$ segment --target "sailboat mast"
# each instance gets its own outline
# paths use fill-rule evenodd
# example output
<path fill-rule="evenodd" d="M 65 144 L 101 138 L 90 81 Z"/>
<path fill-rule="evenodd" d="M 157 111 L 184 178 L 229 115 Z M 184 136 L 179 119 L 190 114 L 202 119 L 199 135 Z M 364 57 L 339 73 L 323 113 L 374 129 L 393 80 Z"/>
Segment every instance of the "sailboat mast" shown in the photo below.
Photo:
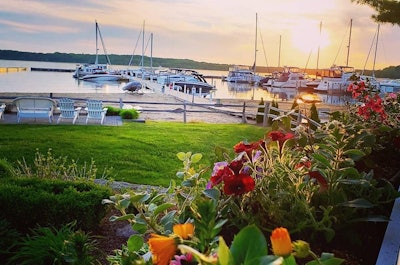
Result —
<path fill-rule="evenodd" d="M 278 67 L 280 67 L 281 53 L 281 34 L 279 37 L 279 46 L 278 61 Z"/>
<path fill-rule="evenodd" d="M 319 42 L 317 56 L 316 72 L 318 73 L 319 66 L 319 62 L 320 48 L 321 37 L 322 27 L 322 20 L 320 23 L 320 30 L 319 34 L 320 32 Z"/>
<path fill-rule="evenodd" d="M 257 26 L 258 23 L 257 19 L 258 21 L 257 12 L 256 14 L 256 20 L 255 35 L 255 51 L 254 60 L 253 73 L 256 73 L 256 65 L 257 49 L 257 37 L 258 33 L 257 35 L 258 31 Z"/>
<path fill-rule="evenodd" d="M 98 64 L 98 27 L 97 20 L 95 20 L 95 26 L 96 42 L 96 51 L 95 64 Z"/>
<path fill-rule="evenodd" d="M 152 56 L 153 50 L 153 33 L 151 33 L 151 47 L 150 62 L 150 66 L 152 72 L 153 69 L 153 54 Z"/>
<path fill-rule="evenodd" d="M 348 50 L 347 55 L 346 66 L 348 66 L 349 57 L 350 49 L 351 36 L 352 30 L 352 18 L 350 21 L 350 30 L 349 34 L 348 47 L 347 46 Z"/>
<path fill-rule="evenodd" d="M 377 33 L 375 48 L 374 60 L 373 64 L 372 77 L 375 77 L 375 66 L 377 53 L 378 43 L 379 34 L 380 24 L 378 24 Z"/>
<path fill-rule="evenodd" d="M 141 66 L 143 69 L 144 65 L 144 51 L 145 47 L 143 46 L 145 46 L 144 42 L 145 28 L 145 21 L 143 21 L 143 25 L 142 38 L 142 55 Z"/>

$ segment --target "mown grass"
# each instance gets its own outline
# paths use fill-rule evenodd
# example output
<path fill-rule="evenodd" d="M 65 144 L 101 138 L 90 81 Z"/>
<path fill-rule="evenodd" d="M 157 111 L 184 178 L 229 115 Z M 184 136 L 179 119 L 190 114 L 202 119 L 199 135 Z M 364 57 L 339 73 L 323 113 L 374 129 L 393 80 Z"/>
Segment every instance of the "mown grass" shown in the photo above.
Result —
<path fill-rule="evenodd" d="M 54 157 L 66 156 L 70 159 L 78 160 L 78 164 L 89 163 L 93 159 L 101 174 L 105 168 L 113 168 L 111 177 L 117 180 L 140 184 L 146 184 L 167 186 L 171 179 L 175 179 L 176 172 L 183 166 L 176 156 L 178 152 L 190 152 L 203 154 L 202 164 L 211 167 L 215 161 L 214 149 L 219 146 L 231 150 L 238 141 L 254 141 L 263 137 L 265 133 L 265 128 L 244 124 L 221 124 L 154 122 L 144 123 L 127 123 L 122 126 L 101 126 L 93 125 L 89 126 L 59 125 L 55 126 L 43 125 L 28 125 L 24 124 L 0 126 L 0 157 L 5 158 L 13 164 L 24 159 L 31 165 L 37 151 L 45 155 L 50 148 Z"/>

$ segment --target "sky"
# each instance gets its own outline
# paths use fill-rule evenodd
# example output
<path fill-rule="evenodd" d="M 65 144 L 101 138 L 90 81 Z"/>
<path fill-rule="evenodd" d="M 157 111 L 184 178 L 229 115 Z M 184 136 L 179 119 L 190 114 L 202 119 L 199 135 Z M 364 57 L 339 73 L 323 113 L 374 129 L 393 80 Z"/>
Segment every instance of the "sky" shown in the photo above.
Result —
<path fill-rule="evenodd" d="M 107 54 L 142 55 L 165 58 L 191 59 L 197 61 L 214 63 L 252 65 L 256 62 L 256 66 L 296 66 L 302 68 L 327 68 L 334 64 L 354 66 L 358 69 L 382 69 L 386 67 L 400 65 L 400 27 L 389 24 L 380 25 L 377 39 L 378 24 L 370 17 L 375 13 L 370 7 L 345 0 L 190 0 L 109 0 L 105 1 L 93 0 L 0 0 L 0 49 L 47 53 L 96 53 L 95 21 L 98 23 Z M 99 42 L 99 55 L 105 54 L 100 41 Z"/>

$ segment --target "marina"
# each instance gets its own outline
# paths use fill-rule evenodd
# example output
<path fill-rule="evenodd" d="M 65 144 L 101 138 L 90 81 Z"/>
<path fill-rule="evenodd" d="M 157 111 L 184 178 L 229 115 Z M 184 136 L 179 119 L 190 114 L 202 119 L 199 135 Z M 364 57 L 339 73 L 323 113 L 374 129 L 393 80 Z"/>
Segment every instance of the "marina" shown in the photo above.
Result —
<path fill-rule="evenodd" d="M 102 82 L 88 81 L 80 80 L 72 77 L 71 69 L 75 68 L 77 64 L 69 63 L 39 62 L 6 60 L 0 60 L 0 68 L 8 68 L 25 69 L 27 70 L 16 72 L 0 72 L 0 93 L 91 93 L 106 94 L 123 92 L 123 87 L 129 82 L 100 81 Z M 222 77 L 227 75 L 227 71 L 220 71 L 198 70 L 204 76 L 207 82 L 216 88 L 210 96 L 215 100 L 220 99 L 261 100 L 266 100 L 291 101 L 301 92 L 294 89 L 286 89 L 278 93 L 259 86 L 244 83 L 226 82 L 222 81 Z M 320 97 L 322 102 L 327 104 L 342 105 L 352 99 L 345 95 L 331 95 L 324 93 L 315 93 Z M 112 66 L 116 69 L 121 68 L 126 68 L 126 66 Z M 50 71 L 50 69 L 58 69 L 63 71 Z M 47 69 L 45 70 L 31 70 L 34 69 Z M 287 95 L 282 97 L 282 92 Z"/>

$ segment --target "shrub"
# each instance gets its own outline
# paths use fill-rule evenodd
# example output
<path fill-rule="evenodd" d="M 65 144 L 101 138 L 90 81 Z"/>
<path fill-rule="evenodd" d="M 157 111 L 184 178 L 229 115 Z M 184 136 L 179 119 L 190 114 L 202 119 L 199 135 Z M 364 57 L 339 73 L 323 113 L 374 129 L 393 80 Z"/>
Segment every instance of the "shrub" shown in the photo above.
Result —
<path fill-rule="evenodd" d="M 120 114 L 118 115 L 120 115 L 122 119 L 137 119 L 139 116 L 139 112 L 137 110 L 133 109 L 123 109 L 125 110 L 121 110 Z"/>
<path fill-rule="evenodd" d="M 13 168 L 11 164 L 6 160 L 4 159 L 0 159 L 0 178 L 9 177 L 11 177 L 13 174 Z"/>
<path fill-rule="evenodd" d="M 72 159 L 69 161 L 67 156 L 54 157 L 52 153 L 52 149 L 48 149 L 47 155 L 42 154 L 36 150 L 34 164 L 33 166 L 28 165 L 24 159 L 21 161 L 17 161 L 17 167 L 15 171 L 15 176 L 31 177 L 35 177 L 51 179 L 74 180 L 92 180 L 97 178 L 97 168 L 93 159 L 89 165 L 85 162 L 84 162 L 83 166 L 79 166 L 76 161 Z M 100 177 L 105 179 L 112 169 L 106 169 Z"/>
<path fill-rule="evenodd" d="M 109 188 L 84 181 L 73 181 L 50 180 L 35 178 L 9 178 L 1 180 L 0 191 L 0 218 L 4 218 L 16 229 L 21 232 L 25 232 L 37 225 L 59 227 L 63 225 L 76 220 L 78 228 L 88 231 L 97 228 L 101 220 L 105 216 L 107 208 L 101 204 L 102 197 L 111 195 L 111 191 Z"/>
<path fill-rule="evenodd" d="M 122 109 L 111 106 L 105 106 L 107 109 L 107 116 L 118 116 L 120 114 L 121 110 Z"/>
<path fill-rule="evenodd" d="M 13 251 L 17 243 L 20 236 L 20 235 L 15 229 L 10 226 L 9 222 L 4 219 L 0 219 L 0 260 L 4 261 L 10 258 L 11 254 Z"/>
<path fill-rule="evenodd" d="M 60 229 L 44 227 L 40 227 L 32 230 L 32 235 L 26 237 L 20 244 L 20 248 L 11 259 L 12 262 L 16 262 L 21 265 L 26 265 L 37 264 L 35 265 L 57 264 L 64 265 L 62 264 L 89 265 L 94 264 L 95 259 L 94 254 L 97 242 L 88 234 L 80 230 L 76 231 L 74 229 L 74 223 L 63 225 Z"/>
<path fill-rule="evenodd" d="M 262 97 L 260 103 L 259 101 L 259 106 L 257 110 L 256 121 L 257 124 L 259 124 L 263 123 L 264 117 L 264 115 L 262 114 L 258 114 L 260 113 L 264 113 L 265 109 L 265 104 L 263 99 Z"/>

